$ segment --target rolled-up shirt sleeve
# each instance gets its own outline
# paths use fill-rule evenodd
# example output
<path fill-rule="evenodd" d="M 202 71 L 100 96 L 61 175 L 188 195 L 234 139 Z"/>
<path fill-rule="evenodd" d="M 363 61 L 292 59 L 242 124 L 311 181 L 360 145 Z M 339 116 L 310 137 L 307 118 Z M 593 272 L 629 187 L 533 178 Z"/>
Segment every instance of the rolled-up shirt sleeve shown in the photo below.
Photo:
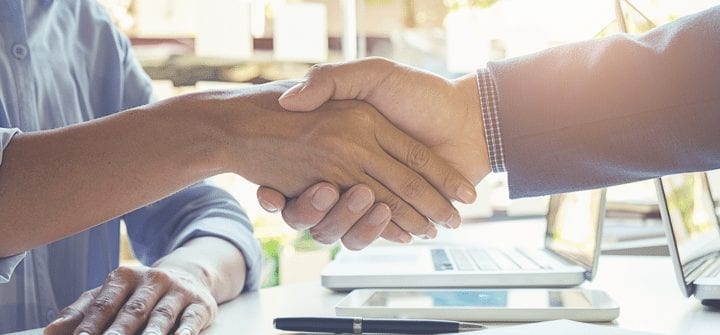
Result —
<path fill-rule="evenodd" d="M 153 204 L 129 213 L 123 217 L 126 223 L 135 255 L 144 264 L 151 264 L 193 238 L 210 236 L 225 240 L 233 244 L 243 254 L 246 264 L 246 274 L 245 291 L 258 289 L 260 282 L 262 256 L 259 244 L 253 235 L 253 231 L 250 221 L 242 208 L 230 194 L 205 182 L 201 182 Z"/>
<path fill-rule="evenodd" d="M 9 281 L 15 269 L 25 256 L 25 252 L 17 255 L 3 258 L 0 258 L 0 283 L 5 283 Z M 20 132 L 20 130 L 16 128 L 0 128 L 0 168 L 1 168 L 4 156 L 3 154 L 6 147 L 7 147 L 14 135 Z"/>

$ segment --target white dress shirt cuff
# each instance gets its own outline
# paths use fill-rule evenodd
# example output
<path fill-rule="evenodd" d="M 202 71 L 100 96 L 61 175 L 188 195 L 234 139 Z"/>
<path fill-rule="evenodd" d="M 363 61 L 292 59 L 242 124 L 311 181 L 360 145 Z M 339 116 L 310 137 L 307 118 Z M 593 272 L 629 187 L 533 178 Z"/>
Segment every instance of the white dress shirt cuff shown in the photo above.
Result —
<path fill-rule="evenodd" d="M 25 258 L 26 254 L 25 252 L 20 254 L 4 258 L 0 258 L 0 284 L 6 283 L 10 281 L 17 265 Z"/>
<path fill-rule="evenodd" d="M 5 149 L 12 139 L 14 135 L 20 132 L 20 130 L 16 128 L 0 128 L 0 164 L 2 164 L 3 158 L 3 153 Z"/>

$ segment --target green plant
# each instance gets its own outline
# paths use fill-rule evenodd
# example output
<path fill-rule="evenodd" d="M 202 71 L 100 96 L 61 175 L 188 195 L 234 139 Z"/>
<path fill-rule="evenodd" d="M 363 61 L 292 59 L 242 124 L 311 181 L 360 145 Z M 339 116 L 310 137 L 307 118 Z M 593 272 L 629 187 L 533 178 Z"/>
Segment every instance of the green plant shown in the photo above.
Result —
<path fill-rule="evenodd" d="M 280 238 L 268 238 L 260 240 L 261 247 L 263 254 L 263 280 L 261 285 L 263 288 L 275 286 L 279 285 L 279 263 L 280 251 L 282 246 L 282 242 Z"/>

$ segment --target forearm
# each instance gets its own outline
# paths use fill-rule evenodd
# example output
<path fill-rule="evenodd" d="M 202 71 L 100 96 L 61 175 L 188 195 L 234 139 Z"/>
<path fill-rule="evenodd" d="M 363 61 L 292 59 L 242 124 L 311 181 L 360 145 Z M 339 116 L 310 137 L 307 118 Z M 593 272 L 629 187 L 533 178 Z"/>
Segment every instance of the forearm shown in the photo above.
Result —
<path fill-rule="evenodd" d="M 192 183 L 219 172 L 217 143 L 214 143 L 213 131 L 206 121 L 207 115 L 186 109 L 176 110 L 161 103 L 132 110 L 96 120 L 54 130 L 20 134 L 15 137 L 5 151 L 0 173 L 0 235 L 8 236 L 0 246 L 0 256 L 8 256 L 41 244 L 47 243 L 88 228 L 155 201 Z"/>
<path fill-rule="evenodd" d="M 505 162 L 508 172 L 511 197 L 531 196 L 607 186 L 681 172 L 713 169 L 720 166 L 720 155 L 716 127 L 720 120 L 720 69 L 717 56 L 720 51 L 720 34 L 717 23 L 720 18 L 720 7 L 683 19 L 637 38 L 623 35 L 554 48 L 534 55 L 488 64 L 498 88 L 500 123 Z"/>
<path fill-rule="evenodd" d="M 232 244 L 222 239 L 214 237 L 199 237 L 189 241 L 163 258 L 157 261 L 153 266 L 164 269 L 180 271 L 184 271 L 195 276 L 206 284 L 216 301 L 220 303 L 236 298 L 244 287 L 246 272 L 246 263 L 242 253 Z"/>

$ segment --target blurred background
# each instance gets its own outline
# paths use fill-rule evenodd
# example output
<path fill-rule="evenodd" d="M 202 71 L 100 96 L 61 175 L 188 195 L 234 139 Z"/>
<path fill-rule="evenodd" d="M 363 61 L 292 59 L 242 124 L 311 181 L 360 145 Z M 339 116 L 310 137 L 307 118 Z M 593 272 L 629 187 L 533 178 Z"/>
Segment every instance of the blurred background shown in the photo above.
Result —
<path fill-rule="evenodd" d="M 153 81 L 156 96 L 160 99 L 200 90 L 241 87 L 275 80 L 299 78 L 315 63 L 345 61 L 370 56 L 381 56 L 431 71 L 448 78 L 457 77 L 482 67 L 489 61 L 519 56 L 561 44 L 606 36 L 623 31 L 638 34 L 679 17 L 720 4 L 718 0 L 330 0 L 97 0 L 105 5 L 117 26 L 130 37 L 137 57 Z M 264 287 L 317 278 L 320 270 L 336 253 L 339 246 L 323 246 L 312 241 L 306 233 L 298 233 L 287 227 L 279 215 L 266 213 L 257 203 L 255 195 L 257 186 L 232 173 L 214 177 L 212 181 L 232 193 L 248 212 L 265 253 Z M 609 188 L 608 193 L 608 212 L 602 246 L 605 253 L 651 255 L 666 254 L 664 231 L 659 219 L 653 182 L 642 182 Z M 547 197 L 509 200 L 505 174 L 488 176 L 478 187 L 479 200 L 473 205 L 460 207 L 465 226 L 515 218 L 542 217 L 547 211 Z M 122 263 L 129 264 L 136 262 L 124 236 Z M 716 172 L 710 174 L 712 187 L 720 192 L 720 178 Z M 441 229 L 441 235 L 450 233 Z"/>

